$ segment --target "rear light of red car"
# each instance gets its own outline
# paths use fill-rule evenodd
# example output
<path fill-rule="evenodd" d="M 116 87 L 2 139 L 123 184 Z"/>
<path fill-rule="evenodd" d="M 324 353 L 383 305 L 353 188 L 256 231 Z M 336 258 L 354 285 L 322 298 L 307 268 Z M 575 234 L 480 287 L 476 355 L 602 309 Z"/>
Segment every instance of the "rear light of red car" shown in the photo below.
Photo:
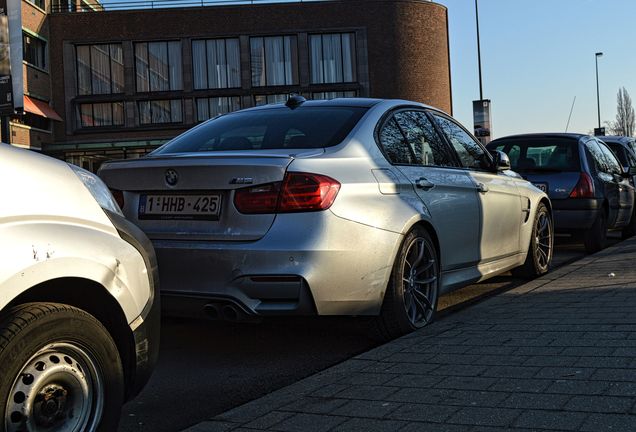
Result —
<path fill-rule="evenodd" d="M 570 198 L 593 198 L 594 194 L 593 183 L 591 178 L 586 172 L 581 172 L 579 179 L 576 185 L 569 195 Z"/>
<path fill-rule="evenodd" d="M 240 189 L 235 192 L 234 201 L 235 206 L 239 212 L 246 214 L 280 213 L 314 211 L 327 210 L 333 203 L 340 188 L 340 183 L 333 179 L 324 175 L 305 173 L 287 173 L 282 182 L 273 183 Z"/>

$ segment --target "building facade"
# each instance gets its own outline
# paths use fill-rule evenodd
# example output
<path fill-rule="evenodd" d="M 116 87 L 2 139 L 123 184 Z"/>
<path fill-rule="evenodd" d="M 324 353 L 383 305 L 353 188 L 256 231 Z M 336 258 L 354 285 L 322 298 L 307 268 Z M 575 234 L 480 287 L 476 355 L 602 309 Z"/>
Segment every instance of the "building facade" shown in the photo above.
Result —
<path fill-rule="evenodd" d="M 60 121 L 48 120 L 52 125 L 41 147 L 44 152 L 94 170 L 106 159 L 138 157 L 194 125 L 222 113 L 268 103 L 283 101 L 293 92 L 311 98 L 355 97 L 402 98 L 423 102 L 451 112 L 451 95 L 447 11 L 443 6 L 424 0 L 333 0 L 305 2 L 245 4 L 182 8 L 104 11 L 75 5 L 55 8 L 46 21 L 46 65 L 28 65 L 37 72 L 47 71 L 47 82 L 42 82 L 42 89 Z"/>

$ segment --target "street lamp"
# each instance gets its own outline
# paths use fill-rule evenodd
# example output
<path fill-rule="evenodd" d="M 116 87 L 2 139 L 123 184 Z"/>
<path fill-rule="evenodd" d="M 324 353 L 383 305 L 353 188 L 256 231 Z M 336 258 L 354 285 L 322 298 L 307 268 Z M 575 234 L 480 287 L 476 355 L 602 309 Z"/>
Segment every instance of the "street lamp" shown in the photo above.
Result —
<path fill-rule="evenodd" d="M 601 128 L 600 109 L 599 86 L 598 73 L 598 58 L 602 56 L 603 54 L 602 52 L 599 52 L 595 53 L 596 75 L 597 98 L 597 102 L 598 122 L 598 126 L 599 130 Z"/>

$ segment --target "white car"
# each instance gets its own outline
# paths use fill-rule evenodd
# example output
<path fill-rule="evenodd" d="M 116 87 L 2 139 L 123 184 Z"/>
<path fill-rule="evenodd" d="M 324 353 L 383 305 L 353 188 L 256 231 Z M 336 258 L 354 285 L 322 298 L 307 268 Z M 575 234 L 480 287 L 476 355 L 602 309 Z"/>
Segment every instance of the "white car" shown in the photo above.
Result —
<path fill-rule="evenodd" d="M 106 186 L 93 173 L 45 156 L 0 143 L 0 293 L 0 429 L 8 432 L 29 431 L 116 431 L 122 403 L 137 394 L 148 380 L 157 359 L 159 339 L 159 296 L 155 294 L 158 282 L 156 260 L 152 246 L 145 235 L 123 217 Z"/>

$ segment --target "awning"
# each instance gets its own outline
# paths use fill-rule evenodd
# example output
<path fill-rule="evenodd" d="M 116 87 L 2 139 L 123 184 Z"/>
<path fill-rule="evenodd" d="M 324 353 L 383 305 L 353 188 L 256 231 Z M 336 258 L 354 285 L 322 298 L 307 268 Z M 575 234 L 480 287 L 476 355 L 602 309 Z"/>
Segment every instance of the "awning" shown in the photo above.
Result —
<path fill-rule="evenodd" d="M 35 99 L 28 96 L 24 94 L 24 111 L 34 114 L 56 121 L 62 121 L 62 119 L 46 102 Z"/>

